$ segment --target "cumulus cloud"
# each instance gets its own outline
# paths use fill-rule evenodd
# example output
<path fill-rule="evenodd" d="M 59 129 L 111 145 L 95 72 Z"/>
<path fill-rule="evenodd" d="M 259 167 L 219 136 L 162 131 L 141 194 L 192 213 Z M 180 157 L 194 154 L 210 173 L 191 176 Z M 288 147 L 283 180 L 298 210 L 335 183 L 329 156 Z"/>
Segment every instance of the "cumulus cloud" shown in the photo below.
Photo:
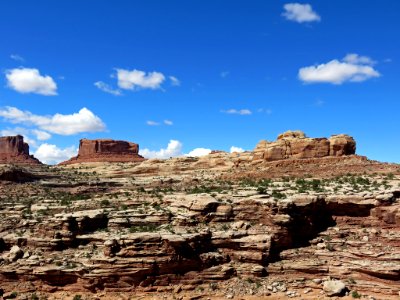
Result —
<path fill-rule="evenodd" d="M 174 123 L 170 120 L 164 120 L 164 124 L 170 126 L 174 125 L 172 124 Z"/>
<path fill-rule="evenodd" d="M 196 148 L 191 151 L 188 153 L 184 155 L 186 156 L 197 157 L 204 156 L 210 154 L 212 150 L 211 149 L 203 148 Z"/>
<path fill-rule="evenodd" d="M 246 151 L 242 148 L 234 146 L 233 145 L 230 149 L 230 153 L 235 153 L 233 152 L 240 153 Z"/>
<path fill-rule="evenodd" d="M 284 10 L 285 10 L 282 15 L 288 20 L 300 23 L 307 22 L 321 21 L 321 17 L 314 11 L 313 10 L 311 5 L 309 4 L 291 3 L 288 3 L 283 6 Z"/>
<path fill-rule="evenodd" d="M 73 146 L 62 149 L 58 148 L 56 145 L 44 143 L 40 145 L 34 153 L 34 156 L 44 163 L 47 164 L 56 164 L 60 162 L 64 161 L 76 155 L 78 151 L 76 147 Z"/>
<path fill-rule="evenodd" d="M 251 115 L 252 113 L 252 111 L 248 109 L 229 109 L 227 110 L 226 110 L 221 111 L 227 114 L 231 114 L 246 115 Z"/>
<path fill-rule="evenodd" d="M 30 68 L 14 68 L 6 71 L 7 85 L 12 89 L 18 92 L 23 93 L 34 93 L 43 95 L 48 96 L 57 95 L 57 86 L 55 82 L 51 77 L 47 75 L 43 76 L 40 74 L 39 70 Z"/>
<path fill-rule="evenodd" d="M 139 151 L 139 154 L 147 158 L 167 159 L 173 157 L 182 157 L 186 156 L 197 157 L 206 155 L 210 153 L 212 149 L 202 148 L 196 148 L 192 150 L 186 154 L 182 152 L 183 145 L 180 141 L 176 140 L 170 140 L 166 148 L 162 148 L 158 150 L 150 150 L 146 148 Z"/>
<path fill-rule="evenodd" d="M 94 83 L 95 86 L 102 91 L 116 96 L 121 96 L 122 94 L 120 90 L 118 89 L 114 89 L 109 85 L 101 81 L 98 81 Z"/>
<path fill-rule="evenodd" d="M 165 81 L 165 77 L 162 73 L 158 72 L 150 72 L 146 73 L 146 72 L 134 69 L 135 70 L 116 69 L 117 73 L 118 84 L 119 88 L 128 90 L 149 89 L 161 89 L 161 84 Z"/>
<path fill-rule="evenodd" d="M 182 156 L 182 146 L 183 146 L 181 142 L 177 140 L 170 140 L 167 146 L 167 148 L 163 148 L 157 151 L 150 150 L 146 148 L 141 150 L 140 151 L 140 155 L 144 156 L 146 158 L 153 158 L 166 159 L 172 157 Z"/>
<path fill-rule="evenodd" d="M 180 86 L 181 83 L 179 79 L 174 76 L 169 76 L 170 81 L 172 86 Z"/>
<path fill-rule="evenodd" d="M 356 53 L 347 55 L 341 60 L 334 59 L 324 64 L 317 65 L 300 68 L 298 75 L 299 79 L 308 83 L 324 83 L 341 84 L 347 81 L 352 82 L 361 82 L 368 79 L 382 76 L 379 72 L 372 67 L 373 60 L 365 56 L 358 56 Z"/>
<path fill-rule="evenodd" d="M 10 58 L 16 61 L 23 62 L 26 60 L 21 56 L 17 54 L 12 54 L 11 53 Z"/>
<path fill-rule="evenodd" d="M 72 135 L 85 132 L 95 132 L 104 131 L 106 127 L 101 119 L 86 108 L 82 108 L 79 112 L 67 115 L 60 114 L 58 113 L 51 116 L 35 115 L 28 111 L 22 111 L 15 107 L 7 107 L 0 110 L 0 117 L 2 117 L 8 121 L 15 124 L 23 124 L 36 126 L 42 130 L 61 135 Z"/>

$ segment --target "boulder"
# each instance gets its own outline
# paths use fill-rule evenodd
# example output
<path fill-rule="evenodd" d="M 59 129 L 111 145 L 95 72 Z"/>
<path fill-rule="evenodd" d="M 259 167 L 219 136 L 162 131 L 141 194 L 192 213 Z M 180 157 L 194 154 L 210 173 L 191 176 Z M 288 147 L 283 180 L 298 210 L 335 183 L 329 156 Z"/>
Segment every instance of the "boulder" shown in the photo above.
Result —
<path fill-rule="evenodd" d="M 330 146 L 330 150 L 329 152 L 330 156 L 339 156 L 355 154 L 356 150 L 356 143 L 354 139 L 350 136 L 343 134 L 339 134 L 341 135 L 332 135 L 329 139 Z"/>
<path fill-rule="evenodd" d="M 8 259 L 11 261 L 15 261 L 23 257 L 24 253 L 20 248 L 19 246 L 15 245 L 10 249 L 8 256 Z"/>
<path fill-rule="evenodd" d="M 0 137 L 0 164 L 40 164 L 40 161 L 35 158 L 29 154 L 29 144 L 25 143 L 23 138 L 20 134 L 16 136 L 8 136 Z"/>
<path fill-rule="evenodd" d="M 67 161 L 60 163 L 65 165 L 70 164 L 86 162 L 137 162 L 142 161 L 145 159 L 139 155 L 139 145 L 134 143 L 125 141 L 108 139 L 95 139 L 97 140 L 81 139 L 80 142 L 78 155 L 74 157 Z"/>
<path fill-rule="evenodd" d="M 346 293 L 347 289 L 345 285 L 342 281 L 338 280 L 329 280 L 324 282 L 323 289 L 328 296 L 342 296 Z"/>

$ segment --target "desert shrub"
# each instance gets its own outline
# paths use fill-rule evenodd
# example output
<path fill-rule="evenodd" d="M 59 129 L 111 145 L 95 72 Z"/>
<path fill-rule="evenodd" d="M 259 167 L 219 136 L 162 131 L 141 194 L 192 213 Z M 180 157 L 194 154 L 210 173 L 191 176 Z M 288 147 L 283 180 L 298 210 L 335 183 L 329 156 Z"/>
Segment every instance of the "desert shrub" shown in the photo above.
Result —
<path fill-rule="evenodd" d="M 361 294 L 360 294 L 356 291 L 352 291 L 351 296 L 354 298 L 361 298 L 362 297 Z"/>
<path fill-rule="evenodd" d="M 110 205 L 110 201 L 106 199 L 105 199 L 101 201 L 100 204 L 102 207 L 105 207 Z"/>
<path fill-rule="evenodd" d="M 286 195 L 285 194 L 280 192 L 276 190 L 273 190 L 271 194 L 272 197 L 276 199 L 285 199 L 286 197 Z"/>
<path fill-rule="evenodd" d="M 157 226 L 153 224 L 148 224 L 150 225 L 133 226 L 129 228 L 129 232 L 133 233 L 138 232 L 154 232 L 158 230 L 158 226 Z"/>

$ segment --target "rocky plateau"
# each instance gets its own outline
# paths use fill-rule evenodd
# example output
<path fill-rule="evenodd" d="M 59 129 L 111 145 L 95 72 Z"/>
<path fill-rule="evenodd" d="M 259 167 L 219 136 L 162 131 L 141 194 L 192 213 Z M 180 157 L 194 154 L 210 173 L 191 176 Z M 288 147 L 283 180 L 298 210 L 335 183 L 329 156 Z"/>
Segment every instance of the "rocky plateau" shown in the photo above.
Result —
<path fill-rule="evenodd" d="M 242 153 L 213 152 L 207 156 L 144 160 L 138 153 L 138 144 L 108 140 L 81 140 L 78 156 L 58 166 L 37 164 L 11 165 L 21 161 L 2 161 L 0 168 L 0 292 L 5 299 L 295 299 L 400 299 L 400 165 L 377 162 L 355 154 L 356 146 L 354 139 L 346 135 L 336 135 L 329 138 L 308 139 L 302 132 L 285 132 L 274 142 L 261 141 L 254 150 Z"/>

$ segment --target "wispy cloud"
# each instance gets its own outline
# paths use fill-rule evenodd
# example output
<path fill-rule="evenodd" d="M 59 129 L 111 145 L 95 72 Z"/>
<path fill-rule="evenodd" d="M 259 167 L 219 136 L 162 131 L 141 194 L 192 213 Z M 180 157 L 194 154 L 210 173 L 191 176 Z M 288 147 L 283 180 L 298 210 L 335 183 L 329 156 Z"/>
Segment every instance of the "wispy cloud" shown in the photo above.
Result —
<path fill-rule="evenodd" d="M 271 115 L 273 111 L 270 109 L 260 108 L 256 111 L 259 113 L 264 113 L 268 115 Z"/>
<path fill-rule="evenodd" d="M 170 120 L 164 120 L 164 124 L 170 126 L 174 125 L 172 124 L 174 123 Z"/>
<path fill-rule="evenodd" d="M 230 73 L 229 71 L 222 71 L 220 74 L 220 75 L 222 78 L 226 78 Z"/>
<path fill-rule="evenodd" d="M 23 57 L 17 54 L 11 54 L 10 57 L 12 59 L 19 62 L 24 62 L 25 60 Z"/>
<path fill-rule="evenodd" d="M 248 109 L 230 109 L 226 110 L 222 110 L 221 112 L 228 114 L 232 114 L 245 115 L 251 115 L 252 113 L 252 111 Z"/>
<path fill-rule="evenodd" d="M 326 102 L 320 99 L 318 99 L 314 102 L 314 106 L 318 107 L 322 107 L 325 103 Z"/>
<path fill-rule="evenodd" d="M 118 89 L 114 89 L 109 85 L 101 81 L 98 81 L 94 83 L 95 86 L 102 91 L 116 96 L 121 96 L 122 94 L 122 92 Z"/>
<path fill-rule="evenodd" d="M 180 80 L 174 76 L 169 76 L 170 81 L 172 86 L 180 86 L 181 84 Z"/>
<path fill-rule="evenodd" d="M 158 126 L 161 124 L 159 122 L 151 121 L 153 120 L 148 120 L 147 122 L 146 120 L 146 124 L 150 126 Z"/>

